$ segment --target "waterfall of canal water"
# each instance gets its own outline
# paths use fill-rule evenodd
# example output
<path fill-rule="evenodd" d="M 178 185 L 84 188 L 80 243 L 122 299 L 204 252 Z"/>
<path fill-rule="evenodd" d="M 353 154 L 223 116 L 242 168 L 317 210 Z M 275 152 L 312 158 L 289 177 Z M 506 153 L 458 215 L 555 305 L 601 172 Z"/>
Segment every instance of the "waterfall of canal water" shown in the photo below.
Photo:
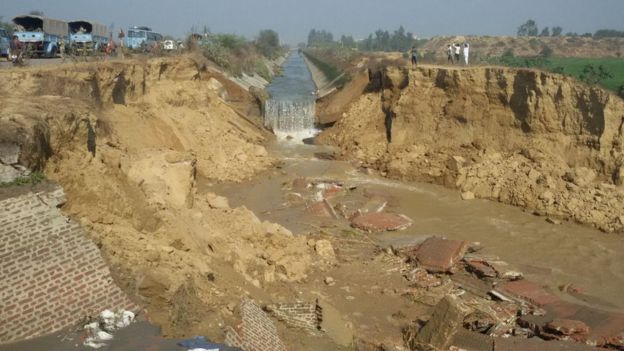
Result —
<path fill-rule="evenodd" d="M 276 132 L 287 133 L 297 133 L 314 130 L 315 118 L 315 99 L 311 96 L 310 98 L 290 99 L 279 99 L 273 98 L 266 101 L 265 106 L 265 126 Z"/>
<path fill-rule="evenodd" d="M 271 129 L 278 137 L 290 137 L 296 139 L 310 138 L 316 134 L 315 123 L 315 86 L 307 66 L 301 55 L 293 51 L 282 67 L 282 74 L 274 79 L 267 88 L 270 98 L 265 102 L 264 115 L 264 123 L 266 127 Z"/>

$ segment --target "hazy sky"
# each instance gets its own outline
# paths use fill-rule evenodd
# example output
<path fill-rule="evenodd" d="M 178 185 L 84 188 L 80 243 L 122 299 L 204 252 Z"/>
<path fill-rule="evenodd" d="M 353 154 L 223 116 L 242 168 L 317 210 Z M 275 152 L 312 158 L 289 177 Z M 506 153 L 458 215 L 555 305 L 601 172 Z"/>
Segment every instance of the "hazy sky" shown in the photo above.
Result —
<path fill-rule="evenodd" d="M 393 30 L 402 24 L 408 30 L 421 37 L 428 37 L 436 35 L 467 34 L 513 35 L 520 24 L 531 18 L 536 20 L 540 28 L 544 26 L 562 26 L 565 32 L 572 31 L 581 33 L 594 31 L 601 28 L 624 29 L 624 0 L 308 0 L 108 0 L 0 0 L 0 15 L 6 20 L 34 9 L 42 10 L 48 16 L 66 20 L 81 19 L 91 19 L 106 25 L 114 24 L 116 28 L 132 25 L 147 25 L 162 33 L 181 37 L 187 33 L 193 25 L 201 29 L 205 24 L 214 32 L 228 32 L 240 34 L 252 38 L 260 29 L 271 28 L 278 31 L 283 41 L 293 44 L 305 40 L 311 28 L 331 30 L 337 38 L 342 34 L 351 34 L 356 38 L 362 38 L 379 28 Z"/>

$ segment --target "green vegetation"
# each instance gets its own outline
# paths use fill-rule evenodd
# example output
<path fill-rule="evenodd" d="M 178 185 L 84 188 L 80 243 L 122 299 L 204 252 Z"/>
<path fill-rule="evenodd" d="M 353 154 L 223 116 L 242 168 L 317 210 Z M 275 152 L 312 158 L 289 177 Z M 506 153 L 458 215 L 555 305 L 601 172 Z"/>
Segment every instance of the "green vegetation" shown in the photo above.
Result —
<path fill-rule="evenodd" d="M 530 19 L 519 27 L 517 31 L 517 35 L 520 36 L 537 36 L 539 31 L 538 27 L 535 21 L 531 19 Z"/>
<path fill-rule="evenodd" d="M 239 77 L 244 73 L 251 75 L 255 73 L 267 80 L 271 80 L 269 68 L 267 66 L 267 60 L 274 59 L 285 53 L 287 49 L 279 45 L 279 36 L 277 32 L 269 29 L 262 30 L 254 41 L 249 41 L 245 37 L 232 34 L 215 34 L 207 32 L 204 35 L 194 34 L 189 38 L 195 38 L 191 42 L 197 43 L 188 46 L 192 48 L 195 46 L 199 50 L 209 59 L 233 75 Z"/>
<path fill-rule="evenodd" d="M 261 54 L 267 58 L 272 59 L 276 58 L 282 53 L 282 49 L 280 45 L 279 37 L 278 33 L 270 29 L 261 30 L 255 42 L 256 48 Z"/>
<path fill-rule="evenodd" d="M 551 36 L 554 37 L 561 36 L 563 32 L 563 28 L 559 26 L 553 27 L 552 30 L 548 27 L 543 28 L 541 33 L 535 20 L 529 19 L 517 29 L 517 36 L 536 36 L 545 37 Z M 585 33 L 580 35 L 574 32 L 567 32 L 565 35 L 569 37 L 575 37 L 579 36 L 584 37 L 603 38 L 618 37 L 624 37 L 624 31 L 609 29 L 601 29 L 593 33 Z"/>
<path fill-rule="evenodd" d="M 596 38 L 611 37 L 624 37 L 624 31 L 621 31 L 609 29 L 603 29 L 596 31 L 593 36 Z"/>
<path fill-rule="evenodd" d="M 319 30 L 313 29 L 309 32 L 307 46 L 309 48 L 340 48 L 364 51 L 406 52 L 410 50 L 413 46 L 419 46 L 425 43 L 427 40 L 415 40 L 413 34 L 407 31 L 401 25 L 398 29 L 391 33 L 387 30 L 378 29 L 375 33 L 370 34 L 366 39 L 359 41 L 354 40 L 353 36 L 342 35 L 339 41 L 334 41 L 334 34 L 325 30 Z"/>
<path fill-rule="evenodd" d="M 510 52 L 503 56 L 489 59 L 488 63 L 514 67 L 519 67 L 536 68 L 567 75 L 574 77 L 589 84 L 599 84 L 605 88 L 613 91 L 619 93 L 622 86 L 624 86 L 624 59 L 620 58 L 574 58 L 552 57 L 545 56 L 528 58 L 526 57 L 516 57 Z"/>
<path fill-rule="evenodd" d="M 345 85 L 350 79 L 350 77 L 339 69 L 338 67 L 327 62 L 327 60 L 320 59 L 317 55 L 311 53 L 309 49 L 303 52 L 307 58 L 316 66 L 322 71 L 329 81 L 333 81 L 336 80 L 335 83 L 337 87 L 341 87 Z M 320 52 L 316 51 L 317 54 L 323 54 L 323 56 L 330 57 L 335 54 L 335 50 L 331 53 L 325 52 Z"/>
<path fill-rule="evenodd" d="M 33 171 L 30 175 L 23 177 L 18 178 L 13 181 L 14 182 L 4 183 L 0 183 L 0 187 L 18 186 L 23 185 L 32 184 L 30 185 L 35 185 L 45 180 L 45 175 L 40 171 Z"/>
<path fill-rule="evenodd" d="M 13 25 L 12 27 L 11 23 L 7 22 L 4 21 L 2 16 L 0 16 L 0 28 L 1 28 L 5 29 L 8 34 L 11 35 L 12 35 L 13 31 Z"/>

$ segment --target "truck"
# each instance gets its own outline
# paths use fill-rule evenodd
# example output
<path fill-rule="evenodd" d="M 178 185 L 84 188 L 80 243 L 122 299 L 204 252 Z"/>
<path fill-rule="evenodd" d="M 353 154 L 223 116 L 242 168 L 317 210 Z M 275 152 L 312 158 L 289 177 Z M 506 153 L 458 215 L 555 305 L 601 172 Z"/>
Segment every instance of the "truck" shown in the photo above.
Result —
<path fill-rule="evenodd" d="M 160 45 L 160 43 L 163 39 L 163 36 L 159 33 L 153 31 L 150 27 L 140 26 L 135 26 L 128 28 L 126 40 L 126 47 L 130 49 L 142 49 L 146 50 L 155 45 Z"/>
<path fill-rule="evenodd" d="M 74 54 L 80 54 L 87 55 L 101 50 L 108 44 L 108 30 L 106 26 L 95 22 L 85 20 L 69 21 L 68 23 L 69 31 L 69 50 Z"/>
<path fill-rule="evenodd" d="M 41 16 L 29 15 L 18 16 L 13 19 L 16 29 L 14 33 L 22 44 L 23 43 L 29 55 L 44 57 L 55 57 L 59 51 L 59 41 L 68 39 L 68 24 L 64 21 Z"/>

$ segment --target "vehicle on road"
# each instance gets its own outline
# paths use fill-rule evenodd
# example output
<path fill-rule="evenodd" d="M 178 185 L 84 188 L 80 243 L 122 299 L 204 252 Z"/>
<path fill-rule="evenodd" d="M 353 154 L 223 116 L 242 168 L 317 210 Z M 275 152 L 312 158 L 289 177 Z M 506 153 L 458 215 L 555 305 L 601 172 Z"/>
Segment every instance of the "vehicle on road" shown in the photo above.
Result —
<path fill-rule="evenodd" d="M 10 52 L 10 44 L 11 38 L 9 34 L 4 28 L 0 28 L 0 56 L 9 58 Z"/>
<path fill-rule="evenodd" d="M 177 49 L 177 46 L 175 41 L 171 40 L 166 40 L 162 42 L 163 48 L 163 49 L 167 51 L 172 51 Z"/>
<path fill-rule="evenodd" d="M 59 44 L 61 40 L 66 40 L 68 36 L 68 26 L 67 22 L 45 17 L 32 15 L 16 16 L 13 21 L 17 28 L 14 34 L 18 37 L 19 41 L 25 45 L 26 51 L 29 55 L 44 57 L 55 57 L 59 51 Z"/>
<path fill-rule="evenodd" d="M 143 26 L 135 26 L 129 28 L 127 33 L 126 40 L 126 47 L 130 49 L 140 49 L 147 50 L 157 45 L 159 45 L 163 38 L 163 36 L 159 33 L 154 32 L 151 28 Z"/>
<path fill-rule="evenodd" d="M 72 54 L 87 55 L 100 51 L 108 44 L 108 31 L 107 27 L 101 24 L 84 20 L 78 20 L 68 22 L 69 32 L 69 50 Z"/>

